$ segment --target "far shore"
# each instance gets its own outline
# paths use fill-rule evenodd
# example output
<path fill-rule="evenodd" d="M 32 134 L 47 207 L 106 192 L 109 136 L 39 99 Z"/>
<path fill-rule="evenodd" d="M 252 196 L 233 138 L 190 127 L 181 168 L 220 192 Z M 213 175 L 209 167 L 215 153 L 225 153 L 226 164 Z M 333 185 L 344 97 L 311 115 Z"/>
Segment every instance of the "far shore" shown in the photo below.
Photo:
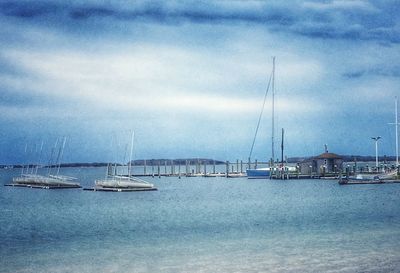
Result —
<path fill-rule="evenodd" d="M 226 164 L 227 161 L 216 160 L 212 159 L 200 158 L 186 158 L 184 159 L 145 159 L 133 160 L 131 164 L 133 166 L 143 166 L 172 165 L 186 165 L 186 163 L 191 164 L 198 164 L 198 163 L 210 165 L 219 165 Z M 109 164 L 120 166 L 126 166 L 130 164 L 128 162 L 124 164 L 120 163 L 95 162 L 89 163 L 85 163 L 80 162 L 76 163 L 63 163 L 59 166 L 64 168 L 73 167 L 105 167 Z M 367 156 L 341 155 L 344 162 L 371 162 L 375 161 L 375 156 Z M 39 164 L 33 163 L 28 164 L 0 164 L 0 169 L 22 168 L 27 166 L 31 167 L 35 167 Z M 380 156 L 378 161 L 384 164 L 388 164 L 396 161 L 396 156 Z M 286 163 L 290 163 L 295 164 L 312 157 L 292 157 L 286 159 Z M 48 167 L 58 167 L 58 165 L 54 164 L 50 166 L 41 164 L 38 165 L 45 168 Z M 229 161 L 230 165 L 236 163 L 238 160 Z M 258 161 L 258 164 L 269 164 L 266 162 Z M 241 161 L 244 163 L 247 163 L 246 159 Z M 252 164 L 254 162 L 252 159 Z"/>

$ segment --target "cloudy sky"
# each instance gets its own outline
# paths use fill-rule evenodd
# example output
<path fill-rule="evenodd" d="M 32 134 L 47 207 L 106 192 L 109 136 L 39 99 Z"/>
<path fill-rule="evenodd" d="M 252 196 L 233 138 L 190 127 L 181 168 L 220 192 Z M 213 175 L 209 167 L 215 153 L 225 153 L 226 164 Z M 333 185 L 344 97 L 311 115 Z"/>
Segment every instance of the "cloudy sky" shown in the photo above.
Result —
<path fill-rule="evenodd" d="M 379 146 L 380 154 L 395 155 L 395 143 L 394 118 L 394 97 L 400 94 L 400 6 L 397 0 L 367 1 L 359 0 L 307 1 L 120 1 L 71 0 L 67 1 L 0 1 L 0 163 L 17 163 L 26 161 L 25 144 L 32 152 L 43 141 L 47 152 L 59 136 L 68 136 L 64 158 L 66 162 L 101 162 L 121 158 L 129 140 L 129 130 L 135 130 L 135 158 L 152 158 L 208 157 L 224 160 L 247 159 L 253 138 L 272 66 L 272 56 L 276 56 L 276 119 L 277 151 L 279 147 L 280 128 L 285 128 L 287 157 L 322 153 L 324 144 L 328 144 L 329 150 L 341 154 L 374 155 L 375 151 L 371 136 L 383 136 Z M 252 157 L 264 160 L 271 156 L 271 98 L 269 93 Z"/>

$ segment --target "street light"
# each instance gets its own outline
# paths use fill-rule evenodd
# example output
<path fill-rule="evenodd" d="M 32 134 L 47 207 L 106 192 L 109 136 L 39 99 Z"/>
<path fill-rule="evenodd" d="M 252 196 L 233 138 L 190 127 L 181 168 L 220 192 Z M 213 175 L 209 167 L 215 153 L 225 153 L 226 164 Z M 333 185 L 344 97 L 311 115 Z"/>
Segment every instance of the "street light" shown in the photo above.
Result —
<path fill-rule="evenodd" d="M 376 137 L 371 137 L 371 139 L 375 141 L 376 158 L 376 168 L 378 168 L 378 140 L 382 138 L 379 136 Z"/>

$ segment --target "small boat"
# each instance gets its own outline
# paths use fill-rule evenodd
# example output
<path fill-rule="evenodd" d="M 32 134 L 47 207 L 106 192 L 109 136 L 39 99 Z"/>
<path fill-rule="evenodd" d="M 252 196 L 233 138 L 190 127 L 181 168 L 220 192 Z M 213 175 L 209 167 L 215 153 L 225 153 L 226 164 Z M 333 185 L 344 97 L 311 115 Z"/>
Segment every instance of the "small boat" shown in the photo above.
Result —
<path fill-rule="evenodd" d="M 269 167 L 265 167 L 267 168 L 251 169 L 247 169 L 246 172 L 248 178 L 269 178 L 271 174 L 271 168 Z"/>
<path fill-rule="evenodd" d="M 122 175 L 118 175 L 117 170 L 117 165 L 113 166 L 109 163 L 107 167 L 106 177 L 103 179 L 95 180 L 95 184 L 94 188 L 86 188 L 83 190 L 102 191 L 111 191 L 115 192 L 132 191 L 148 191 L 157 190 L 157 188 L 152 184 L 144 180 L 140 179 L 136 177 L 132 177 L 131 172 L 131 165 L 133 149 L 134 132 L 132 131 L 130 156 L 128 168 L 128 176 Z"/>
<path fill-rule="evenodd" d="M 117 176 L 113 176 L 102 180 L 96 180 L 95 183 L 95 188 L 96 190 L 107 189 L 112 189 L 139 190 L 156 190 L 158 189 L 154 187 L 154 185 L 138 178 L 134 177 Z"/>
<path fill-rule="evenodd" d="M 63 145 L 59 147 L 58 155 L 56 165 L 57 166 L 55 175 L 51 175 L 52 168 L 49 166 L 47 175 L 41 175 L 37 174 L 38 170 L 38 165 L 34 171 L 33 167 L 30 174 L 29 171 L 29 164 L 24 174 L 24 167 L 22 168 L 21 175 L 13 178 L 12 183 L 4 185 L 6 186 L 34 188 L 53 189 L 82 188 L 78 182 L 73 181 L 77 179 L 69 176 L 59 175 L 60 169 L 61 164 L 60 164 L 63 151 L 65 147 L 66 138 L 64 137 Z M 56 150 L 58 143 L 58 139 L 54 148 Z M 42 146 L 43 148 L 43 141 Z"/>
<path fill-rule="evenodd" d="M 46 176 L 31 174 L 24 174 L 19 177 L 14 177 L 12 184 L 6 184 L 5 186 L 23 187 L 36 188 L 53 189 L 60 188 L 58 189 L 65 188 L 82 188 L 78 182 L 73 182 L 74 179 L 70 178 L 68 179 L 63 177 L 57 176 Z"/>
<path fill-rule="evenodd" d="M 275 174 L 280 172 L 289 173 L 294 173 L 297 169 L 296 167 L 290 166 L 281 166 L 279 167 L 273 167 L 275 168 L 267 167 L 254 169 L 250 169 L 246 170 L 247 176 L 249 179 L 264 178 L 269 178 L 271 175 L 271 169 Z"/>

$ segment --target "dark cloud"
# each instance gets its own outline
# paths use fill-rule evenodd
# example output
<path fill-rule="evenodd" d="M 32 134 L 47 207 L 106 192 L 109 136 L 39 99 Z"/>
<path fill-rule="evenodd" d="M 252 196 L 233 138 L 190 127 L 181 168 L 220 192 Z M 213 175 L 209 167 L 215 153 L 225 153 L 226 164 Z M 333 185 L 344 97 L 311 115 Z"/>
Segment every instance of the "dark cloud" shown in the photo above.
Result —
<path fill-rule="evenodd" d="M 252 6 L 243 1 L 240 6 L 227 7 L 214 2 L 203 1 L 198 5 L 175 3 L 171 6 L 159 3 L 147 4 L 141 4 L 119 7 L 96 4 L 69 4 L 52 2 L 21 1 L 17 2 L 3 2 L 0 6 L 0 13 L 5 16 L 28 20 L 55 26 L 61 24 L 77 23 L 84 27 L 87 21 L 105 18 L 116 21 L 148 21 L 158 23 L 182 23 L 186 22 L 199 23 L 217 23 L 221 24 L 244 23 L 264 25 L 272 30 L 286 32 L 311 38 L 325 39 L 374 40 L 382 42 L 400 43 L 400 34 L 396 26 L 400 8 L 389 1 L 384 1 L 375 6 L 366 2 L 369 8 L 342 6 L 335 6 L 335 3 L 305 5 L 296 1 L 286 5 L 279 2 L 269 2 L 259 6 Z"/>
<path fill-rule="evenodd" d="M 346 78 L 353 79 L 360 78 L 364 76 L 374 76 L 395 77 L 400 77 L 400 66 L 396 66 L 394 67 L 384 67 L 378 68 L 362 69 L 354 71 L 344 73 L 342 76 Z"/>
<path fill-rule="evenodd" d="M 64 8 L 61 5 L 48 2 L 5 2 L 0 4 L 1 13 L 4 15 L 9 16 L 29 19 L 30 18 L 35 18 L 46 15 L 51 14 L 56 14 Z"/>
<path fill-rule="evenodd" d="M 94 7 L 90 8 L 75 8 L 70 10 L 69 13 L 70 17 L 74 19 L 86 19 L 92 17 L 103 17 L 112 16 L 116 14 L 116 11 L 107 8 L 97 7 Z"/>

